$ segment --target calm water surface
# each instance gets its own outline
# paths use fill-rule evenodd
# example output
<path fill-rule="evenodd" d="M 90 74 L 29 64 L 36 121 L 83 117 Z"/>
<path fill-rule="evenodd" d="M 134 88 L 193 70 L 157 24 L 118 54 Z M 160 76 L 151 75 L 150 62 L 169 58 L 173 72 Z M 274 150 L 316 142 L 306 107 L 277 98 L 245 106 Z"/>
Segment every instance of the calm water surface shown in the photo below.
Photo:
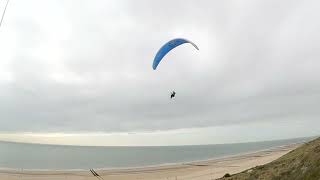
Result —
<path fill-rule="evenodd" d="M 294 143 L 300 143 L 313 139 L 311 138 L 300 138 L 294 139 L 246 143 L 211 145 L 179 146 L 137 147 L 96 147 L 74 146 L 50 145 L 30 144 L 20 143 L 0 142 L 0 167 L 11 168 L 36 169 L 78 169 L 101 168 L 119 168 L 130 167 L 145 166 L 201 160 L 205 160 L 243 153 L 261 150 L 283 145 Z"/>

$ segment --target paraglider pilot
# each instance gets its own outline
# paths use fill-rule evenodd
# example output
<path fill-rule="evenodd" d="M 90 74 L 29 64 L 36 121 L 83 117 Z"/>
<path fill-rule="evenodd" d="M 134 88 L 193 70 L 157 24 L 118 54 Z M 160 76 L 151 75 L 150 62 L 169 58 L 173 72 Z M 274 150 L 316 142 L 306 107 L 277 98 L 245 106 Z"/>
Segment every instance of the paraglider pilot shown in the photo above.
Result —
<path fill-rule="evenodd" d="M 175 97 L 176 92 L 174 90 L 171 94 L 171 100 L 174 96 Z"/>

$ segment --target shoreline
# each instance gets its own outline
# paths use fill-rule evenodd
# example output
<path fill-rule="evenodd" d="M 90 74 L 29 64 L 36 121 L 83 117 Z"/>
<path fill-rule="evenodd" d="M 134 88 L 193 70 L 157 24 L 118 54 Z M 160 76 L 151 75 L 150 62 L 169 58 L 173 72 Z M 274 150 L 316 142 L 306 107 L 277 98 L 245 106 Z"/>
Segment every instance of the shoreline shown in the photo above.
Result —
<path fill-rule="evenodd" d="M 121 167 L 111 167 L 93 168 L 93 169 L 102 171 L 117 170 L 138 169 L 154 168 L 163 167 L 178 166 L 191 164 L 200 163 L 198 164 L 204 163 L 208 163 L 219 160 L 228 159 L 235 157 L 244 156 L 262 152 L 278 150 L 297 145 L 297 146 L 302 144 L 305 142 L 301 142 L 299 143 L 295 143 L 284 145 L 272 147 L 265 149 L 255 151 L 251 151 L 229 155 L 222 156 L 208 159 L 200 160 L 187 161 L 171 163 L 156 164 L 152 165 L 141 166 Z M 42 169 L 22 168 L 16 168 L 0 167 L 0 174 L 2 170 L 3 171 L 28 171 L 32 172 L 37 171 L 41 172 L 42 171 L 58 171 L 56 172 L 63 171 L 86 171 L 89 169 Z"/>
<path fill-rule="evenodd" d="M 255 166 L 268 163 L 278 158 L 303 144 L 304 143 L 294 143 L 286 145 L 274 147 L 267 149 L 254 152 L 250 152 L 211 159 L 205 160 L 167 164 L 139 167 L 117 168 L 100 168 L 94 169 L 99 176 L 95 176 L 87 169 L 54 170 L 48 169 L 50 170 L 42 169 L 43 170 L 22 169 L 0 168 L 0 179 L 6 179 L 10 180 L 19 179 L 75 179 L 90 179 L 94 178 L 119 179 L 127 180 L 132 179 L 153 179 L 157 180 L 171 178 L 189 179 L 216 178 L 222 177 L 226 173 L 237 173 Z"/>

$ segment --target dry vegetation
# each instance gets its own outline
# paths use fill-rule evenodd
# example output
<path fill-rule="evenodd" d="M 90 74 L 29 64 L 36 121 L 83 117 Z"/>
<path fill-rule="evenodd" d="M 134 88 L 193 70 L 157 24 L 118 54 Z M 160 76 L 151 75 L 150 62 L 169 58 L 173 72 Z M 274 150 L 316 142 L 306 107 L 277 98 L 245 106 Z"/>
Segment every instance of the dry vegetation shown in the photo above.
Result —
<path fill-rule="evenodd" d="M 255 167 L 242 172 L 237 174 L 232 175 L 229 177 L 224 177 L 220 179 L 225 180 L 284 180 L 320 180 L 320 138 L 319 138 L 307 143 L 276 160 L 272 162 L 265 165 Z"/>

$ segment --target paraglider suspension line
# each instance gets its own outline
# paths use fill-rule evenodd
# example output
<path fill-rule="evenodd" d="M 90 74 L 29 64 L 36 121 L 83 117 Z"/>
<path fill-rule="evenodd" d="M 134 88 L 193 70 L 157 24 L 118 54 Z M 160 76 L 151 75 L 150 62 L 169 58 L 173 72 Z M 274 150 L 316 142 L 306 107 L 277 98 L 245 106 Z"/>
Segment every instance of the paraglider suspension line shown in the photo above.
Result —
<path fill-rule="evenodd" d="M 0 27 L 1 27 L 4 17 L 8 4 L 10 0 L 7 0 L 3 13 L 1 19 L 0 23 Z"/>

